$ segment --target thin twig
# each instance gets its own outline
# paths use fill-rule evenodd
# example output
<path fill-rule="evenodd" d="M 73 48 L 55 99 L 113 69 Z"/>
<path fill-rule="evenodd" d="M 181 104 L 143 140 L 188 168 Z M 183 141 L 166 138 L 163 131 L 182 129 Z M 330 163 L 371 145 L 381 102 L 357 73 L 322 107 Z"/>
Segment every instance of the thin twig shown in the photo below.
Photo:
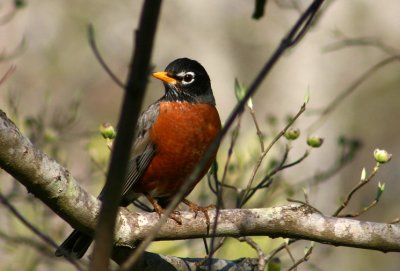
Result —
<path fill-rule="evenodd" d="M 226 237 L 222 237 L 218 243 L 213 250 L 214 251 L 209 250 L 211 251 L 203 258 L 203 260 L 198 263 L 198 266 L 203 266 L 207 261 L 211 259 L 210 255 L 212 255 L 218 250 L 222 247 L 226 239 Z"/>
<path fill-rule="evenodd" d="M 362 83 L 368 79 L 377 71 L 381 68 L 395 61 L 400 61 L 400 55 L 394 55 L 396 56 L 391 56 L 382 60 L 370 68 L 366 71 L 346 88 L 341 92 L 339 94 L 336 98 L 332 100 L 330 104 L 324 108 L 324 109 L 320 114 L 319 118 L 311 124 L 307 130 L 309 134 L 315 131 L 329 114 L 335 110 L 343 101 L 345 99 L 359 87 Z"/>
<path fill-rule="evenodd" d="M 49 245 L 54 248 L 57 248 L 58 246 L 51 238 L 42 232 L 25 218 L 7 199 L 1 192 L 0 195 L 0 203 L 4 205 L 18 220 L 37 236 L 42 240 Z M 68 257 L 65 258 L 78 270 L 83 271 L 83 269 L 80 265 L 75 259 Z"/>
<path fill-rule="evenodd" d="M 0 85 L 2 85 L 12 74 L 16 69 L 16 66 L 15 65 L 11 65 L 11 66 L 7 71 L 2 77 L 0 80 Z"/>
<path fill-rule="evenodd" d="M 96 58 L 100 64 L 106 72 L 112 79 L 117 85 L 124 89 L 125 89 L 125 86 L 121 80 L 114 74 L 105 61 L 101 55 L 96 44 L 93 24 L 89 24 L 88 27 L 88 38 L 89 44 Z"/>
<path fill-rule="evenodd" d="M 266 264 L 266 260 L 265 255 L 263 251 L 260 247 L 254 240 L 249 237 L 245 236 L 246 237 L 240 237 L 237 239 L 241 242 L 245 242 L 254 249 L 256 250 L 258 257 L 259 261 L 258 262 L 258 270 L 260 271 L 264 271 Z"/>
<path fill-rule="evenodd" d="M 385 44 L 381 41 L 375 38 L 366 37 L 352 38 L 348 38 L 346 37 L 329 45 L 324 47 L 323 50 L 325 52 L 330 52 L 347 48 L 351 46 L 371 46 L 380 49 L 384 52 L 390 55 L 395 55 L 399 53 L 396 49 L 389 46 Z"/>
<path fill-rule="evenodd" d="M 261 130 L 260 129 L 255 113 L 255 112 L 253 108 L 250 108 L 250 114 L 252 117 L 254 124 L 256 128 L 257 135 L 260 143 L 261 152 L 264 152 L 265 147 L 264 144 L 264 136 Z"/>
<path fill-rule="evenodd" d="M 292 254 L 288 244 L 287 242 L 284 242 L 284 246 L 286 251 L 287 251 L 288 254 L 290 259 L 291 259 L 294 265 L 296 262 Z"/>
<path fill-rule="evenodd" d="M 13 47 L 13 51 L 8 53 L 0 53 L 0 62 L 3 61 L 7 61 L 15 58 L 22 54 L 22 53 L 26 47 L 25 46 L 26 42 L 25 41 L 25 37 L 23 37 L 23 38 L 19 44 L 14 49 Z"/>
<path fill-rule="evenodd" d="M 210 245 L 210 251 L 208 257 L 212 258 L 214 251 L 214 244 L 216 228 L 218 224 L 218 220 L 219 214 L 220 209 L 223 208 L 223 200 L 222 198 L 223 194 L 223 190 L 228 169 L 233 152 L 233 150 L 238 138 L 240 130 L 241 118 L 243 114 L 240 114 L 238 117 L 237 124 L 235 128 L 232 132 L 231 141 L 228 151 L 226 161 L 224 167 L 223 175 L 220 183 L 221 183 L 220 187 L 218 189 L 218 181 L 216 178 L 217 191 L 218 191 L 217 195 L 216 214 L 213 225 L 212 232 L 213 234 Z"/>
<path fill-rule="evenodd" d="M 351 218 L 357 217 L 363 214 L 375 206 L 376 206 L 379 201 L 375 199 L 375 200 L 371 202 L 368 206 L 364 207 L 361 211 L 355 213 L 342 215 L 337 215 L 337 217 L 353 217 Z"/>
<path fill-rule="evenodd" d="M 247 196 L 243 201 L 243 205 L 260 189 L 269 187 L 272 183 L 273 179 L 272 177 L 277 173 L 284 164 L 286 161 L 288 157 L 289 149 L 288 145 L 286 145 L 285 151 L 280 163 L 274 169 L 265 176 L 264 177 L 256 186 L 250 189 L 250 191 Z M 240 207 L 240 202 L 238 202 L 236 207 Z"/>
<path fill-rule="evenodd" d="M 311 244 L 304 256 L 305 257 L 303 257 L 297 261 L 294 265 L 290 267 L 287 271 L 295 270 L 297 267 L 298 266 L 304 262 L 308 261 L 311 254 L 313 250 L 314 244 L 312 241 Z"/>
<path fill-rule="evenodd" d="M 287 245 L 289 245 L 289 246 L 298 241 L 297 239 L 288 239 L 288 242 L 284 242 L 279 246 L 270 252 L 268 256 L 266 256 L 266 260 L 267 264 L 270 260 L 272 260 L 275 255 L 281 251 L 286 248 Z"/>
<path fill-rule="evenodd" d="M 296 160 L 292 162 L 287 164 L 283 164 L 286 160 L 288 154 L 288 150 L 290 149 L 286 149 L 285 155 L 283 160 L 281 164 L 265 176 L 264 177 L 260 183 L 255 187 L 251 190 L 255 190 L 268 187 L 272 184 L 269 182 L 268 182 L 274 175 L 281 171 L 290 167 L 292 167 L 300 163 L 306 158 L 307 158 L 310 152 L 309 150 L 306 150 L 304 154 L 299 158 Z"/>
<path fill-rule="evenodd" d="M 373 169 L 370 175 L 365 179 L 360 181 L 348 194 L 343 202 L 332 215 L 334 217 L 338 217 L 340 213 L 349 203 L 353 195 L 361 188 L 369 182 L 371 181 L 378 171 L 379 169 L 380 164 L 378 162 L 375 167 Z"/>
<path fill-rule="evenodd" d="M 240 202 L 240 206 L 244 206 L 243 205 L 249 194 L 254 180 L 262 162 L 270 150 L 274 145 L 285 133 L 287 131 L 306 109 L 306 103 L 303 103 L 303 104 L 298 112 L 294 117 L 275 137 L 272 141 L 267 147 L 264 152 L 260 155 L 259 159 L 254 167 L 249 181 L 245 190 L 242 198 Z"/>

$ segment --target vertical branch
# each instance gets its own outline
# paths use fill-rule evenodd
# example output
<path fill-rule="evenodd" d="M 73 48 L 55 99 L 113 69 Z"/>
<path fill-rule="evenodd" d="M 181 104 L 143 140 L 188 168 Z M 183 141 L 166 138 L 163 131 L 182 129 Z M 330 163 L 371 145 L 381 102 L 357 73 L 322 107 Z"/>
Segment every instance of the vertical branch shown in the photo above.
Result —
<path fill-rule="evenodd" d="M 144 1 L 138 31 L 136 32 L 135 49 L 125 90 L 125 94 L 119 120 L 117 136 L 114 143 L 114 150 L 112 154 L 106 183 L 103 191 L 102 204 L 96 229 L 94 252 L 90 270 L 95 271 L 108 270 L 109 263 L 115 226 L 115 221 L 122 191 L 123 183 L 128 162 L 137 120 L 140 113 L 142 102 L 146 88 L 152 50 L 157 23 L 161 5 L 161 0 L 155 1 Z"/>

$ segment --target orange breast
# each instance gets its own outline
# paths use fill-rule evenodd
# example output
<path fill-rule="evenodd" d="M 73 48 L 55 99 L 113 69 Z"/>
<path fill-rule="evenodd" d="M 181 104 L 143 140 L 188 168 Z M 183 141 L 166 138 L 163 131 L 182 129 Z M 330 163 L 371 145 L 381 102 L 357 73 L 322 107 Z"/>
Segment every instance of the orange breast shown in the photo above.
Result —
<path fill-rule="evenodd" d="M 221 122 L 217 111 L 214 106 L 205 104 L 196 104 L 185 102 L 160 102 L 159 116 L 150 131 L 150 136 L 156 146 L 156 153 L 144 175 L 134 188 L 135 192 L 148 193 L 154 197 L 168 197 L 173 195 L 192 172 L 221 128 Z M 212 160 L 211 159 L 201 177 L 205 174 L 215 158 L 215 153 Z"/>

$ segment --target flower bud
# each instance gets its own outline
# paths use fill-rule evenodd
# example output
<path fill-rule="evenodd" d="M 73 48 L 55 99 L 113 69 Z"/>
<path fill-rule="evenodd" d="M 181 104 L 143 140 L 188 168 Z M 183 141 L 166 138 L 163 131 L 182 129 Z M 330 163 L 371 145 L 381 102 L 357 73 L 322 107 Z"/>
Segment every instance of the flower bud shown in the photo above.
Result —
<path fill-rule="evenodd" d="M 57 141 L 59 137 L 57 133 L 57 131 L 54 131 L 56 130 L 50 128 L 46 128 L 44 134 L 44 140 L 47 142 L 53 142 Z"/>
<path fill-rule="evenodd" d="M 378 201 L 382 195 L 385 189 L 385 183 L 383 183 L 379 182 L 378 185 L 377 193 L 375 199 Z"/>
<path fill-rule="evenodd" d="M 390 154 L 385 150 L 375 149 L 374 152 L 374 157 L 377 162 L 382 164 L 390 161 L 392 156 L 392 154 Z"/>
<path fill-rule="evenodd" d="M 247 90 L 244 86 L 244 85 L 240 83 L 236 78 L 235 80 L 235 85 L 234 89 L 235 91 L 235 95 L 239 103 L 242 100 L 246 94 Z"/>
<path fill-rule="evenodd" d="M 111 124 L 107 123 L 103 123 L 100 127 L 99 129 L 102 136 L 106 139 L 114 139 L 116 135 L 116 132 L 114 128 Z"/>
<path fill-rule="evenodd" d="M 313 148 L 319 148 L 323 143 L 324 139 L 317 136 L 311 136 L 307 138 L 307 144 Z"/>
<path fill-rule="evenodd" d="M 296 140 L 300 135 L 300 130 L 298 129 L 290 129 L 286 131 L 284 135 L 287 140 Z"/>
<path fill-rule="evenodd" d="M 281 260 L 278 258 L 276 257 L 274 257 L 269 261 L 267 269 L 269 271 L 280 271 L 281 269 Z"/>

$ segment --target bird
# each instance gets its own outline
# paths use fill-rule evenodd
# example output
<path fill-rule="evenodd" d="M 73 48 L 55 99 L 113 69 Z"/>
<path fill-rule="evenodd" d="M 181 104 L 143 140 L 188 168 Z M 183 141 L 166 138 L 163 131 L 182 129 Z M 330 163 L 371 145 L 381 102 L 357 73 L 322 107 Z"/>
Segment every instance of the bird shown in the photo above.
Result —
<path fill-rule="evenodd" d="M 135 137 L 124 183 L 120 206 L 126 207 L 140 196 L 144 195 L 152 205 L 154 209 L 160 216 L 175 194 L 193 171 L 221 129 L 221 121 L 218 113 L 209 75 L 200 63 L 188 58 L 178 58 L 167 65 L 164 71 L 153 73 L 152 76 L 162 81 L 165 91 L 163 96 L 143 111 L 137 121 Z M 75 229 L 56 250 L 54 255 L 76 258 L 81 258 L 87 251 L 93 239 L 90 235 Z M 187 192 L 186 197 L 207 172 L 216 158 L 216 150 L 202 172 Z M 196 213 L 202 210 L 208 219 L 207 207 L 201 207 L 185 198 L 182 202 L 188 205 L 190 209 Z M 180 223 L 179 213 L 172 213 L 169 217 Z M 98 198 L 102 200 L 102 192 Z"/>

